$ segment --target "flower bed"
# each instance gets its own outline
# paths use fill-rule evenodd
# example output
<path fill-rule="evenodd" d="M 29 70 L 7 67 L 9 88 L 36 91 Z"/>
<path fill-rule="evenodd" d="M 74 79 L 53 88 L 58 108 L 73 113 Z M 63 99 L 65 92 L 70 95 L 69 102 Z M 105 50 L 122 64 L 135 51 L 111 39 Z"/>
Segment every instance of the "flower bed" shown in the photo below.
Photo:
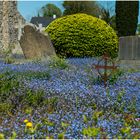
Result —
<path fill-rule="evenodd" d="M 113 83 L 108 83 L 108 87 L 105 89 L 103 84 L 97 78 L 96 70 L 92 68 L 92 64 L 97 62 L 94 58 L 82 58 L 84 59 L 76 58 L 70 58 L 72 59 L 62 60 L 58 63 L 60 60 L 55 60 L 48 63 L 35 62 L 31 62 L 20 64 L 5 64 L 0 61 L 0 72 L 1 70 L 0 79 L 1 79 L 0 86 L 0 101 L 0 137 L 13 138 L 23 139 L 28 138 L 46 138 L 50 137 L 57 138 L 75 138 L 79 139 L 84 138 L 140 138 L 140 76 L 140 72 L 135 70 L 131 71 L 129 69 L 116 78 Z M 25 122 L 26 118 L 29 122 L 31 127 L 27 127 Z"/>

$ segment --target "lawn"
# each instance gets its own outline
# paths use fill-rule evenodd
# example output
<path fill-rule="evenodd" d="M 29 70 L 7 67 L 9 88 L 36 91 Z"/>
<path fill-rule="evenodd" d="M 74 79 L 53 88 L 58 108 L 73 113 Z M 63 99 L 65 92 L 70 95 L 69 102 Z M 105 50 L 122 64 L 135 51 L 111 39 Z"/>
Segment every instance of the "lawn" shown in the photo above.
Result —
<path fill-rule="evenodd" d="M 58 59 L 54 59 L 46 62 L 34 61 L 16 64 L 4 64 L 3 60 L 0 63 L 0 138 L 16 138 L 20 139 L 31 138 L 43 139 L 48 138 L 66 138 L 70 139 L 95 138 L 140 138 L 140 70 L 122 66 L 118 68 L 118 70 L 109 78 L 108 85 L 105 89 L 102 82 L 93 66 L 98 61 L 94 58 L 82 58 Z"/>

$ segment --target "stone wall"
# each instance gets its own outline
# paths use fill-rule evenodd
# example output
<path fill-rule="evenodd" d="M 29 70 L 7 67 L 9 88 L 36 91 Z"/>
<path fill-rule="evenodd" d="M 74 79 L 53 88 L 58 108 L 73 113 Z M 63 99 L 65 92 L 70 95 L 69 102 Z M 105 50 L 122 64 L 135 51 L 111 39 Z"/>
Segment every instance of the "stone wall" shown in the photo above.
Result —
<path fill-rule="evenodd" d="M 2 37 L 3 39 L 2 34 L 2 28 L 3 14 L 3 5 L 1 0 L 0 3 L 0 51 L 3 47 L 2 42 Z"/>
<path fill-rule="evenodd" d="M 15 25 L 17 25 L 20 19 L 21 21 L 22 19 L 23 25 L 25 22 L 24 18 L 20 15 L 17 9 L 17 1 L 8 1 L 2 0 L 4 1 L 0 1 L 0 49 L 4 50 L 13 45 L 14 43 L 15 45 L 18 41 L 18 28 L 15 28 Z"/>

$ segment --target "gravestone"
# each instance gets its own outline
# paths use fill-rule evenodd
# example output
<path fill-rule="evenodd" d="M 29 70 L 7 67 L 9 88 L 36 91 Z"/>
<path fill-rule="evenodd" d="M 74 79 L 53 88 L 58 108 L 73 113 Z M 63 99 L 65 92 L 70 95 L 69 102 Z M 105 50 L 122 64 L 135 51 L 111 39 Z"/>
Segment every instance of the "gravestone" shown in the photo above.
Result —
<path fill-rule="evenodd" d="M 19 42 L 20 42 L 20 45 L 23 51 L 25 58 L 29 59 L 40 58 L 45 58 L 49 56 L 56 55 L 55 50 L 53 47 L 53 46 L 49 37 L 48 34 L 44 34 L 39 31 L 35 26 L 26 25 L 25 27 L 24 25 L 23 33 Z"/>
<path fill-rule="evenodd" d="M 119 60 L 122 62 L 120 63 L 129 64 L 138 64 L 139 66 L 140 62 L 140 36 L 127 36 L 125 37 L 120 37 L 119 40 Z"/>

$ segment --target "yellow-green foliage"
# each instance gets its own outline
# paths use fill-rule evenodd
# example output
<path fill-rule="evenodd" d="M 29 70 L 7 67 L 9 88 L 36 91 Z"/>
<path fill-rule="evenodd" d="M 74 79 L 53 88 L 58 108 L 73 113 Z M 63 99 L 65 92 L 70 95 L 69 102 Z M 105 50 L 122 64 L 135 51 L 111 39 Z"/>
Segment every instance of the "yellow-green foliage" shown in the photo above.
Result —
<path fill-rule="evenodd" d="M 50 36 L 56 50 L 57 54 L 68 57 L 75 57 L 94 56 L 100 56 L 107 52 L 109 53 L 111 57 L 115 57 L 117 56 L 118 48 L 118 38 L 115 32 L 107 23 L 100 19 L 86 14 L 78 13 L 80 14 L 76 14 L 65 16 L 64 16 L 55 20 L 47 27 L 45 31 L 49 33 Z"/>

